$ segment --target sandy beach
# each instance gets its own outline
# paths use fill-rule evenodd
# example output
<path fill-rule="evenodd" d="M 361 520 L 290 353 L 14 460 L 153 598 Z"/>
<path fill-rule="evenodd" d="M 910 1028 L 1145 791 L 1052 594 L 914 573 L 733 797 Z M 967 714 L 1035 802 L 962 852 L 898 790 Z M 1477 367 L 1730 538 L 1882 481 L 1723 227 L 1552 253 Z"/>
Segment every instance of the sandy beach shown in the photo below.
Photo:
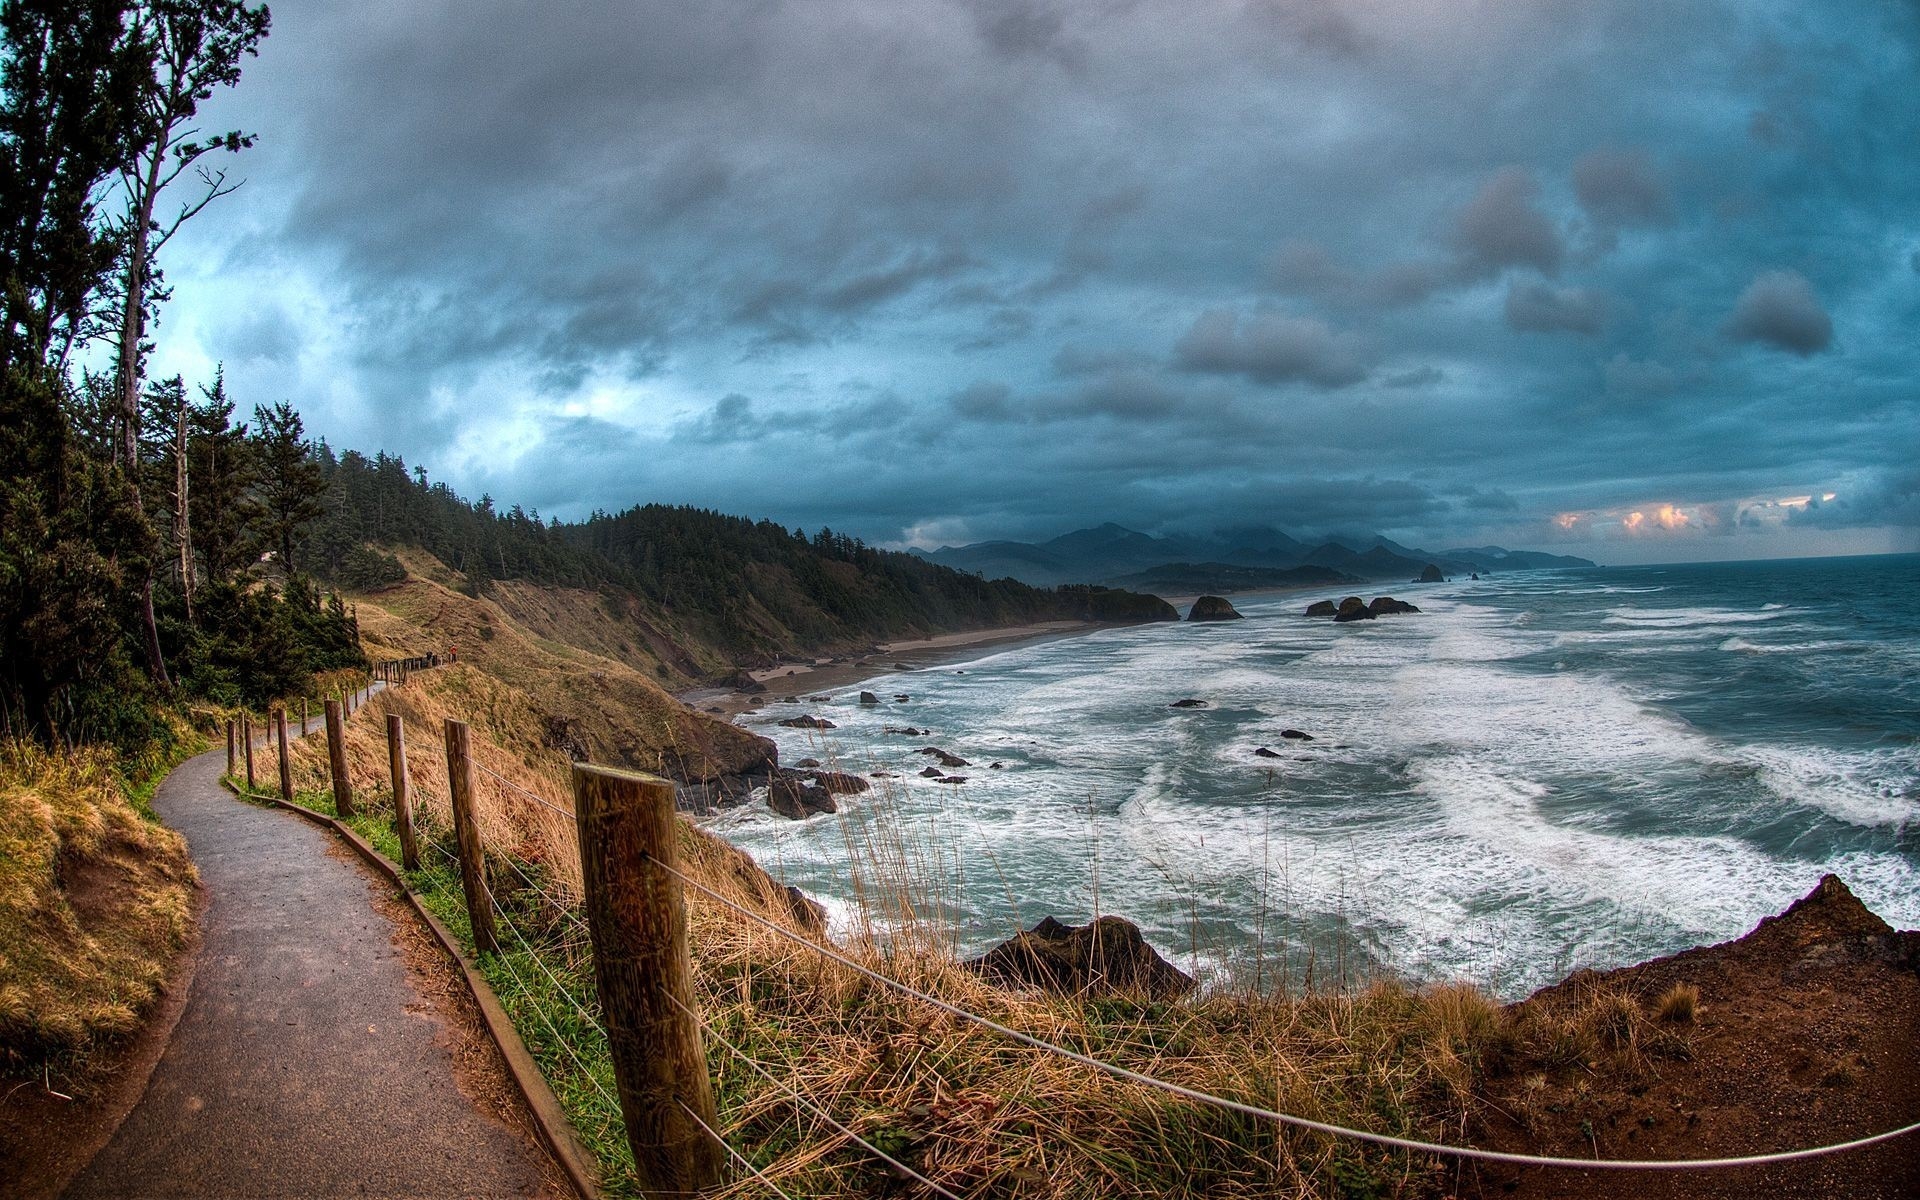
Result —
<path fill-rule="evenodd" d="M 1117 627 L 1113 622 L 1056 621 L 949 633 L 929 638 L 879 643 L 877 652 L 820 658 L 810 664 L 792 663 L 751 672 L 753 678 L 767 686 L 765 695 L 753 696 L 725 687 L 705 687 L 680 692 L 678 698 L 692 707 L 733 717 L 754 707 L 752 700 L 787 696 L 833 694 L 879 675 L 903 670 L 921 670 L 965 659 L 981 648 L 1011 646 L 1080 635 L 1097 629 Z"/>

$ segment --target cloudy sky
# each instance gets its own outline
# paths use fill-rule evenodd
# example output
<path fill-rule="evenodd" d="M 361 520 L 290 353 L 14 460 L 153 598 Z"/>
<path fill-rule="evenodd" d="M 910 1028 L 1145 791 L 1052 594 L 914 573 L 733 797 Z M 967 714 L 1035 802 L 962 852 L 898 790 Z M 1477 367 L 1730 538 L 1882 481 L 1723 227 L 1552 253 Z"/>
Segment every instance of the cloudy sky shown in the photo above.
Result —
<path fill-rule="evenodd" d="M 1920 549 L 1920 15 L 1908 0 L 1501 0 L 629 0 L 540 4 L 304 0 L 276 7 L 272 37 L 207 123 L 262 135 L 234 169 L 249 182 L 171 245 L 157 368 L 204 379 L 220 361 L 243 402 L 291 399 L 336 447 L 395 451 L 463 490 L 569 517 L 658 499 L 847 530 L 893 545 L 1046 535 L 1106 519 L 1160 531 L 1262 522 L 1299 532 L 1378 529 L 1415 544 L 1561 546 L 1616 562 Z"/>

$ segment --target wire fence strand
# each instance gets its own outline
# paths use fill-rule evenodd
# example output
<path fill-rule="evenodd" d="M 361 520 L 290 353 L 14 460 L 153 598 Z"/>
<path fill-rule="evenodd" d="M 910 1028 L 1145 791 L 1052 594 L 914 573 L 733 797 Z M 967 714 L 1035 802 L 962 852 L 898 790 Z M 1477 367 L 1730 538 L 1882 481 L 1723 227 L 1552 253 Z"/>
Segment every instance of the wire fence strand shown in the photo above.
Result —
<path fill-rule="evenodd" d="M 835 1118 L 823 1108 L 788 1083 L 775 1076 L 760 1063 L 723 1036 L 695 1012 L 669 993 L 663 993 L 668 1001 L 685 1014 L 724 1048 L 749 1067 L 793 1098 L 796 1103 L 905 1175 L 916 1180 L 947 1200 L 964 1200 L 961 1197 L 890 1155 Z"/>
<path fill-rule="evenodd" d="M 1513 1165 L 1594 1170 L 1688 1171 L 1766 1165 L 1824 1156 L 1862 1148 L 1920 1131 L 1920 1122 L 1845 1142 L 1790 1151 L 1714 1159 L 1650 1160 L 1588 1159 L 1503 1152 L 1403 1138 L 1334 1124 L 1241 1102 L 1167 1081 L 1107 1062 L 995 1022 L 869 968 L 819 942 L 804 937 L 753 912 L 654 858 L 652 863 L 700 893 L 774 933 L 886 987 L 1013 1040 L 1123 1079 L 1214 1107 L 1315 1132 L 1413 1152 Z"/>
<path fill-rule="evenodd" d="M 734 1162 L 750 1173 L 758 1181 L 785 1200 L 794 1200 L 791 1196 L 770 1179 L 765 1173 L 731 1145 L 729 1141 L 710 1126 L 683 1102 L 676 1098 L 675 1102 L 685 1114 L 724 1150 Z"/>

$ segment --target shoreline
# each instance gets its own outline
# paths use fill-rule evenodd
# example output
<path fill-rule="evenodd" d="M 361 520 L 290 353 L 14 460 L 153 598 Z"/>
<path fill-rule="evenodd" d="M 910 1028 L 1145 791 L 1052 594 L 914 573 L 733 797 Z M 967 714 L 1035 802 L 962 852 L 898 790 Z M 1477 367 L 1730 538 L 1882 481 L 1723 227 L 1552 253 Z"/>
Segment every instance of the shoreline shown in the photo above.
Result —
<path fill-rule="evenodd" d="M 766 686 L 766 692 L 749 694 L 722 685 L 689 689 L 675 696 L 690 707 L 731 720 L 758 707 L 753 701 L 772 702 L 786 695 L 808 696 L 846 689 L 882 675 L 932 668 L 967 659 L 972 651 L 988 648 L 1008 649 L 1084 635 L 1101 629 L 1130 627 L 1137 622 L 1104 622 L 1063 620 L 965 631 L 883 643 L 861 654 L 817 658 L 813 663 L 792 663 L 750 672 L 752 678 Z"/>
<path fill-rule="evenodd" d="M 955 632 L 924 638 L 884 642 L 862 653 L 815 657 L 812 663 L 784 663 L 774 667 L 751 670 L 748 675 L 768 689 L 763 693 L 745 693 L 720 684 L 674 692 L 674 697 L 690 707 L 730 721 L 758 707 L 753 701 L 772 702 L 785 695 L 805 696 L 843 690 L 876 677 L 902 670 L 921 670 L 965 660 L 971 651 L 989 647 L 1006 649 L 1084 635 L 1104 628 L 1125 628 L 1148 622 L 1062 620 Z M 1256 599 L 1328 591 L 1326 584 L 1294 585 L 1220 592 L 1227 600 Z M 1200 594 L 1159 597 L 1181 612 L 1181 620 Z M 1353 594 L 1353 584 L 1333 587 L 1337 596 Z"/>

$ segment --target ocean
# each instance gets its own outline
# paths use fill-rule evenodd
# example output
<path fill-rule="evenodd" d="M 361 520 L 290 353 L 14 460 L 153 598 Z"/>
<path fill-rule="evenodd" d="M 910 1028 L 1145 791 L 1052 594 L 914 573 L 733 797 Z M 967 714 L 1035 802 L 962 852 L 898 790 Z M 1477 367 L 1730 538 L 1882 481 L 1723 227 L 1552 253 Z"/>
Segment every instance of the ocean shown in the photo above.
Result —
<path fill-rule="evenodd" d="M 1212 981 L 1270 985 L 1386 973 L 1416 981 L 1464 979 L 1514 998 L 1583 966 L 1607 968 L 1739 936 L 1834 872 L 1895 927 L 1920 927 L 1920 555 L 1517 573 L 1442 584 L 1367 588 L 1417 603 L 1422 613 L 1343 625 L 1301 616 L 1318 592 L 1234 598 L 1244 621 L 1111 628 L 870 680 L 823 703 L 772 703 L 742 721 L 779 743 L 783 763 L 813 756 L 851 770 L 893 772 L 873 793 L 841 798 L 841 812 L 792 823 L 756 803 L 710 817 L 708 825 L 826 905 L 841 928 L 854 923 L 877 858 L 913 863 L 963 954 L 977 951 L 1048 914 L 1077 924 L 1097 912 L 1125 915 L 1173 962 Z M 928 745 L 970 760 L 961 785 L 920 778 Z M 838 724 L 825 734 L 776 725 L 804 711 Z M 861 686 L 883 697 L 877 709 L 856 703 Z M 910 724 L 933 732 L 915 738 L 882 731 Z"/>

